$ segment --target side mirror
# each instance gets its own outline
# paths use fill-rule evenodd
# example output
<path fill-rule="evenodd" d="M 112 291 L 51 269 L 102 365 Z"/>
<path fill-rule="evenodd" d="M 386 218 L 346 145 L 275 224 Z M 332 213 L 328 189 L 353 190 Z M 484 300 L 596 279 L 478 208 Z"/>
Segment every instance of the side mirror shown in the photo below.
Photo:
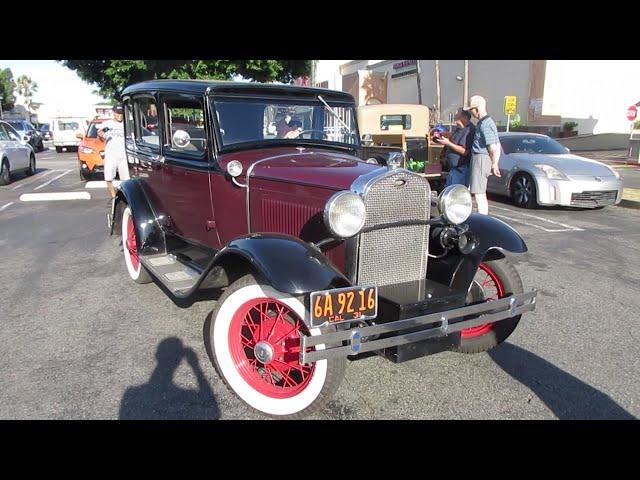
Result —
<path fill-rule="evenodd" d="M 81 139 L 85 138 L 84 137 L 84 134 L 80 132 L 76 133 L 76 138 Z"/>
<path fill-rule="evenodd" d="M 566 154 L 570 153 L 570 149 L 566 147 L 563 149 L 565 149 L 565 153 L 568 153 Z"/>
<path fill-rule="evenodd" d="M 172 137 L 172 142 L 175 147 L 180 148 L 186 148 L 191 142 L 190 135 L 186 131 L 182 130 L 176 130 Z"/>

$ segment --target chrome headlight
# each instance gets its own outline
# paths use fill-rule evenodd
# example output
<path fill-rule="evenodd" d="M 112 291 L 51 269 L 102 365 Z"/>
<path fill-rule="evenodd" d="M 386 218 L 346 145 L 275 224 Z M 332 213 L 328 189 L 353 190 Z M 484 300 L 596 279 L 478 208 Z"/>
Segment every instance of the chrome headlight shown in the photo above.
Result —
<path fill-rule="evenodd" d="M 541 170 L 546 174 L 549 179 L 562 180 L 570 180 L 564 173 L 552 166 L 544 164 L 536 164 L 535 167 Z"/>
<path fill-rule="evenodd" d="M 472 212 L 472 198 L 468 189 L 465 186 L 458 184 L 447 186 L 438 197 L 438 206 L 441 214 L 446 221 L 452 224 L 459 224 L 463 222 L 469 217 Z"/>
<path fill-rule="evenodd" d="M 341 191 L 333 195 L 328 201 L 324 210 L 324 219 L 325 223 L 333 235 L 340 238 L 348 238 L 353 236 L 360 232 L 364 225 L 366 218 L 366 211 L 365 206 L 360 196 L 350 191 Z"/>

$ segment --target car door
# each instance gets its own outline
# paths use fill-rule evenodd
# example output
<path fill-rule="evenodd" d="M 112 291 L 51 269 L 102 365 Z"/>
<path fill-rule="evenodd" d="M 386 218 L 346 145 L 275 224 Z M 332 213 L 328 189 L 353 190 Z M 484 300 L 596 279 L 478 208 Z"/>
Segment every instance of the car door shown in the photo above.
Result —
<path fill-rule="evenodd" d="M 9 139 L 6 143 L 7 156 L 8 156 L 12 171 L 27 168 L 29 165 L 30 148 L 22 142 L 19 134 L 11 125 L 3 124 L 6 130 Z"/>
<path fill-rule="evenodd" d="M 162 169 L 164 160 L 161 155 L 159 131 L 157 119 L 157 102 L 154 94 L 142 94 L 124 100 L 125 110 L 125 140 L 126 150 L 130 171 L 134 176 L 141 179 L 147 196 L 158 217 L 166 218 L 166 210 L 164 204 L 164 197 L 162 185 Z"/>
<path fill-rule="evenodd" d="M 163 173 L 163 201 L 170 220 L 167 228 L 171 233 L 190 241 L 218 249 L 220 245 L 212 208 L 209 171 L 212 166 L 210 136 L 205 124 L 205 110 L 202 96 L 174 93 L 167 93 L 160 96 L 160 109 L 162 120 L 162 154 L 164 158 Z"/>

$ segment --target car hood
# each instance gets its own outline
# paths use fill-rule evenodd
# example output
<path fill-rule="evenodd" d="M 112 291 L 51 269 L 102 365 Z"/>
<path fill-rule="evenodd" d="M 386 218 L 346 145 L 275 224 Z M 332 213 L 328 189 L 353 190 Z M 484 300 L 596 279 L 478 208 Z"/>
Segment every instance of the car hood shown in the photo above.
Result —
<path fill-rule="evenodd" d="M 257 178 L 317 186 L 334 190 L 348 190 L 355 179 L 362 175 L 379 168 L 379 165 L 368 164 L 349 154 L 326 149 L 289 147 L 287 148 L 272 148 L 225 154 L 220 160 L 221 167 L 226 170 L 226 164 L 232 160 L 239 160 L 243 165 L 243 172 L 247 172 L 252 165 L 251 179 Z"/>
<path fill-rule="evenodd" d="M 613 170 L 603 163 L 572 154 L 559 154 L 555 155 L 547 154 L 516 153 L 508 155 L 521 167 L 527 165 L 532 166 L 535 164 L 545 164 L 553 167 L 570 176 L 584 175 L 605 176 L 610 176 L 614 175 Z"/>

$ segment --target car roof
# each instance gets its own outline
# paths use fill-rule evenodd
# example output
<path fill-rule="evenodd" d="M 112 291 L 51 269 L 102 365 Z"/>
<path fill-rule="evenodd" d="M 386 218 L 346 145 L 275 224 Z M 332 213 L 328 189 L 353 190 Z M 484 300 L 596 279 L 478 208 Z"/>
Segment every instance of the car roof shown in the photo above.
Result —
<path fill-rule="evenodd" d="M 138 83 L 129 86 L 124 89 L 122 96 L 130 95 L 136 93 L 154 91 L 175 91 L 186 92 L 203 95 L 210 92 L 219 93 L 242 93 L 250 95 L 277 95 L 310 97 L 314 98 L 319 94 L 333 99 L 354 102 L 353 96 L 348 93 L 334 90 L 279 84 L 269 84 L 253 82 L 239 82 L 219 80 L 177 80 L 163 79 L 161 80 L 151 80 Z"/>

